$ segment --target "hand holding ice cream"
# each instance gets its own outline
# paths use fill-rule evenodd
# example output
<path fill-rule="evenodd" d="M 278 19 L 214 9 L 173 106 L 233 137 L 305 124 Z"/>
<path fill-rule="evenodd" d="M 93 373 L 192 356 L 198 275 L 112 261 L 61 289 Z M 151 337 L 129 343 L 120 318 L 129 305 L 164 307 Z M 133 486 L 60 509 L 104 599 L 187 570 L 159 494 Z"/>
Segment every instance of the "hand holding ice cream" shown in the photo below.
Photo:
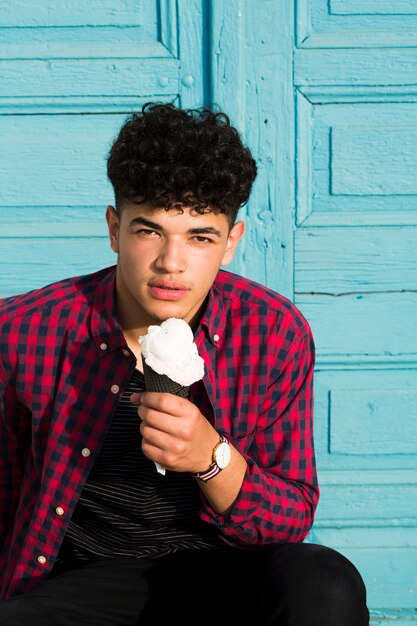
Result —
<path fill-rule="evenodd" d="M 155 325 L 149 326 L 147 334 L 138 338 L 141 345 L 146 391 L 166 392 L 186 398 L 188 397 L 189 386 L 204 377 L 204 360 L 199 356 L 191 328 L 184 320 L 176 318 L 169 318 L 159 326 Z M 165 474 L 165 469 L 155 462 L 159 474 Z"/>

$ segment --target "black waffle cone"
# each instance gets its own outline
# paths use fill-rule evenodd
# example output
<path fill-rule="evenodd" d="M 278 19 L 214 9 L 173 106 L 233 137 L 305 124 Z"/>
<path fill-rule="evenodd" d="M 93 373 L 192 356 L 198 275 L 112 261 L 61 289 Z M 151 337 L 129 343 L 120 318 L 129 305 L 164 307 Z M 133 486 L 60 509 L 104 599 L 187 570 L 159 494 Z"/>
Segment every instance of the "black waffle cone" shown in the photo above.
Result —
<path fill-rule="evenodd" d="M 187 399 L 189 392 L 189 386 L 183 386 L 170 379 L 167 375 L 156 373 L 150 366 L 149 368 L 142 355 L 142 361 L 144 370 L 145 386 L 147 391 L 170 393 Z"/>

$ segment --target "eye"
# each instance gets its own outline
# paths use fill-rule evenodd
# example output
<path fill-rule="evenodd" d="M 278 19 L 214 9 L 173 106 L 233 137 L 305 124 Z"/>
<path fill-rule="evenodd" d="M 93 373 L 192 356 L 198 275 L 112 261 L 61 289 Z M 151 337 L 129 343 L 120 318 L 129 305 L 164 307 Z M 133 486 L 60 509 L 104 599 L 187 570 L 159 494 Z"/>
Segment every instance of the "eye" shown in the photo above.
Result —
<path fill-rule="evenodd" d="M 143 235 L 146 236 L 157 235 L 159 234 L 155 231 L 151 229 L 142 228 L 135 231 L 135 234 Z"/>
<path fill-rule="evenodd" d="M 203 236 L 194 236 L 193 239 L 195 241 L 198 243 L 207 244 L 213 243 L 213 240 L 207 237 Z"/>

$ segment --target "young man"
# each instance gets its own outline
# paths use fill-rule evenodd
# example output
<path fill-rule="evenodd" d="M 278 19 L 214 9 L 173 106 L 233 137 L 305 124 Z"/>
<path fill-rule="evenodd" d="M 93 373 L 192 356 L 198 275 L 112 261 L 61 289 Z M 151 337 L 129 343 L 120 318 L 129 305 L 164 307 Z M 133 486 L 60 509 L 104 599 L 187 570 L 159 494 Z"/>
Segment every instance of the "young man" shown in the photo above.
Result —
<path fill-rule="evenodd" d="M 363 582 L 354 566 L 337 552 L 321 546 L 302 543 L 312 524 L 318 495 L 312 434 L 314 343 L 308 323 L 291 301 L 260 285 L 220 269 L 231 261 L 245 229 L 236 212 L 248 199 L 256 173 L 256 163 L 225 115 L 204 110 L 183 112 L 172 105 L 149 104 L 125 123 L 110 152 L 107 171 L 115 192 L 115 206 L 106 208 L 111 247 L 117 255 L 117 266 L 86 276 L 68 279 L 27 294 L 3 300 L 0 311 L 0 373 L 1 587 L 0 622 L 9 626 L 89 625 L 112 626 L 222 623 L 263 626 L 366 626 L 368 619 Z M 151 326 L 174 316 L 189 323 L 206 370 L 203 380 L 191 385 L 189 400 L 165 393 L 145 392 L 139 338 Z M 156 471 L 155 461 L 167 468 L 165 477 Z"/>

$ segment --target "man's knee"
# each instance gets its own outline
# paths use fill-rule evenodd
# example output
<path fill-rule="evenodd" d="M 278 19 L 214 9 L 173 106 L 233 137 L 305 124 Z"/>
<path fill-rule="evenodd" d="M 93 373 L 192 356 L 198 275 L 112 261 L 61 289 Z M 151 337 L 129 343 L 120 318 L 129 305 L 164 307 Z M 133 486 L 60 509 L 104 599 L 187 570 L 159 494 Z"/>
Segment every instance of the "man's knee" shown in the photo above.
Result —
<path fill-rule="evenodd" d="M 298 553 L 293 560 L 292 569 L 291 591 L 289 595 L 295 600 L 295 589 L 302 593 L 304 606 L 309 608 L 317 617 L 319 622 L 327 614 L 328 624 L 354 624 L 360 626 L 366 626 L 369 622 L 369 614 L 366 604 L 366 589 L 362 577 L 356 568 L 345 556 L 330 548 L 313 544 L 302 544 L 294 551 Z"/>
<path fill-rule="evenodd" d="M 344 556 L 338 552 L 328 547 L 312 544 L 304 544 L 306 549 L 302 562 L 300 560 L 300 572 L 304 577 L 306 584 L 310 579 L 314 584 L 315 591 L 320 591 L 328 597 L 332 595 L 338 598 L 339 602 L 357 597 L 361 600 L 365 600 L 366 594 L 365 586 L 362 577 L 354 565 Z"/>
<path fill-rule="evenodd" d="M 342 626 L 353 624 L 357 626 L 366 626 L 370 618 L 366 605 L 366 591 L 364 583 L 357 569 L 347 558 L 333 549 L 314 544 L 286 544 L 266 554 L 264 573 L 264 594 L 265 602 L 277 606 L 282 616 L 290 616 L 289 623 L 304 624 L 307 615 L 311 624 L 325 624 Z M 286 623 L 284 618 L 282 623 Z"/>

